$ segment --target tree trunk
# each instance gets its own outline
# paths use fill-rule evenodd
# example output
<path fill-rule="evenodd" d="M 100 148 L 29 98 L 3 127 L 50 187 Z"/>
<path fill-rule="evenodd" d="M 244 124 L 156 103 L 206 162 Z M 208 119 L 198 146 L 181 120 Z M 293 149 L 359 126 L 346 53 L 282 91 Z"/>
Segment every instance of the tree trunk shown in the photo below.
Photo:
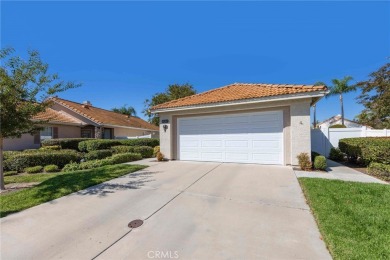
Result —
<path fill-rule="evenodd" d="M 343 97 L 341 93 L 340 95 L 340 99 L 341 109 L 341 113 L 342 125 L 344 125 L 344 112 L 343 101 Z"/>
<path fill-rule="evenodd" d="M 4 138 L 0 137 L 0 190 L 5 190 L 4 180 L 3 167 L 4 169 L 3 164 L 3 139 Z"/>
<path fill-rule="evenodd" d="M 314 111 L 313 109 L 314 117 L 313 128 L 316 129 L 316 123 L 317 125 L 316 118 L 316 105 L 313 105 L 313 107 Z"/>

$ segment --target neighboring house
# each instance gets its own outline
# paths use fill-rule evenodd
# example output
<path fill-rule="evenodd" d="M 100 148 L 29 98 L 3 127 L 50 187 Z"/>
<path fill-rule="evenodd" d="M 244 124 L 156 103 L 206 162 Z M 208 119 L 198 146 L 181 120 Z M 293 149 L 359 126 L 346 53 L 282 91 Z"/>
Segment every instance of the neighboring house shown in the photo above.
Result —
<path fill-rule="evenodd" d="M 124 138 L 137 136 L 152 135 L 152 137 L 158 137 L 159 128 L 139 118 L 125 115 L 106 110 L 92 106 L 91 102 L 78 103 L 56 97 L 50 98 L 53 102 L 52 106 L 43 113 L 39 114 L 35 119 L 40 120 L 48 120 L 43 131 L 34 135 L 24 134 L 21 138 L 7 139 L 4 140 L 4 150 L 15 150 L 32 149 L 40 147 L 41 141 L 45 139 L 58 138 L 88 138 L 107 139 Z"/>
<path fill-rule="evenodd" d="M 341 125 L 342 123 L 341 115 L 338 115 L 334 116 L 325 120 L 324 121 L 317 124 L 318 128 L 329 128 L 330 126 L 337 125 Z M 346 127 L 347 128 L 360 128 L 366 126 L 361 124 L 360 124 L 357 122 L 344 118 L 344 124 Z M 368 127 L 367 125 L 367 127 L 371 129 L 371 127 Z"/>
<path fill-rule="evenodd" d="M 158 105 L 152 108 L 152 113 L 158 113 L 160 117 L 160 149 L 167 159 L 198 161 L 206 161 L 252 163 L 284 165 L 297 165 L 297 155 L 303 152 L 310 154 L 311 150 L 311 142 L 310 107 L 327 93 L 327 86 L 296 85 L 252 84 L 236 83 L 230 85 Z"/>

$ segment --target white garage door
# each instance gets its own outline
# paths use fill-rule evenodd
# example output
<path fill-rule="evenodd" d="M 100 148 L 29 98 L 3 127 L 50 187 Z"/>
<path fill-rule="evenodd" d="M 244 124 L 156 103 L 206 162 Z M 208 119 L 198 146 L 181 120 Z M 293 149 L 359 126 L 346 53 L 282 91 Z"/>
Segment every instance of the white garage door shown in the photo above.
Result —
<path fill-rule="evenodd" d="M 271 164 L 283 164 L 283 115 L 282 111 L 266 112 L 246 113 L 212 116 L 194 117 L 182 118 L 178 119 L 178 156 L 180 160 L 203 161 L 233 162 L 248 163 Z"/>

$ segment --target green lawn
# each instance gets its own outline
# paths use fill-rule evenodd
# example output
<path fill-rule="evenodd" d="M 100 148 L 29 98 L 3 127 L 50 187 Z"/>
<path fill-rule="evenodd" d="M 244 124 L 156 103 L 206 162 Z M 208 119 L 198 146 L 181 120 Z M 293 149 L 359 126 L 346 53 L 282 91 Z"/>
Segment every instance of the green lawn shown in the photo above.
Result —
<path fill-rule="evenodd" d="M 9 176 L 5 176 L 4 179 L 5 184 L 16 183 L 21 183 L 38 182 L 42 182 L 49 179 L 53 178 L 53 177 L 65 174 L 66 173 L 41 173 L 37 174 L 31 174 L 19 175 Z"/>
<path fill-rule="evenodd" d="M 78 171 L 66 173 L 46 174 L 40 174 L 25 176 L 11 176 L 6 178 L 21 178 L 15 182 L 35 182 L 44 181 L 35 187 L 34 187 L 11 193 L 2 195 L 0 197 L 0 217 L 4 217 L 12 213 L 18 212 L 31 207 L 56 199 L 74 192 L 84 189 L 126 174 L 146 168 L 148 166 L 119 164 L 87 170 Z"/>
<path fill-rule="evenodd" d="M 299 180 L 309 204 L 313 212 L 323 237 L 334 259 L 390 259 L 390 185 L 347 182 L 333 180 L 306 178 L 300 178 Z"/>

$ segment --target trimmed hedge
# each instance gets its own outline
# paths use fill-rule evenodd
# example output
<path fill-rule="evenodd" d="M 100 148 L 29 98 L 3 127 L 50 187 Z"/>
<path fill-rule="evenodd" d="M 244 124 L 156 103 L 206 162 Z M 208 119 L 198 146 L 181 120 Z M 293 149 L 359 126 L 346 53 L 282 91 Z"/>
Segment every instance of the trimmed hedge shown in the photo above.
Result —
<path fill-rule="evenodd" d="M 94 139 L 96 140 L 92 140 L 80 142 L 78 147 L 80 151 L 86 152 L 90 152 L 92 151 L 109 149 L 113 146 L 117 146 L 122 144 L 121 143 L 119 140 L 110 140 L 98 139 Z"/>
<path fill-rule="evenodd" d="M 118 145 L 120 146 L 115 146 L 111 147 L 111 148 L 115 154 L 126 153 L 134 152 L 134 147 L 130 146 L 122 145 Z"/>
<path fill-rule="evenodd" d="M 57 145 L 52 145 L 54 146 L 43 146 L 39 149 L 42 150 L 61 150 L 61 146 Z"/>
<path fill-rule="evenodd" d="M 113 152 L 110 150 L 98 150 L 96 151 L 92 151 L 84 155 L 84 159 L 88 161 L 102 159 L 112 156 Z"/>
<path fill-rule="evenodd" d="M 315 169 L 325 171 L 327 167 L 327 162 L 325 156 L 319 155 L 320 156 L 316 156 L 314 160 L 314 164 L 313 164 Z"/>
<path fill-rule="evenodd" d="M 373 162 L 368 166 L 367 170 L 369 174 L 377 177 L 381 179 L 386 181 L 390 181 L 390 165 L 388 165 L 380 163 Z"/>
<path fill-rule="evenodd" d="M 4 166 L 6 170 L 11 170 L 22 171 L 28 167 L 32 167 L 42 165 L 48 165 L 53 164 L 58 166 L 61 168 L 67 164 L 73 161 L 79 161 L 81 158 L 80 154 L 75 151 L 71 150 L 63 150 L 59 151 L 42 151 L 36 152 L 20 153 L 15 155 L 4 161 Z"/>
<path fill-rule="evenodd" d="M 3 159 L 4 161 L 7 160 L 12 157 L 18 154 L 20 154 L 23 152 L 19 151 L 4 151 L 3 154 Z"/>
<path fill-rule="evenodd" d="M 58 166 L 56 165 L 48 165 L 44 167 L 44 171 L 48 173 L 60 172 L 58 171 L 60 171 Z"/>
<path fill-rule="evenodd" d="M 16 171 L 5 171 L 4 174 L 4 176 L 13 176 L 18 174 L 18 172 Z"/>
<path fill-rule="evenodd" d="M 123 163 L 134 161 L 142 159 L 142 157 L 140 154 L 132 153 L 125 153 L 123 154 L 117 154 L 112 156 L 112 157 L 100 160 L 95 160 L 79 163 L 81 164 L 75 163 L 73 162 L 66 165 L 63 169 L 64 172 L 68 172 L 72 171 L 89 169 L 96 168 L 108 165 L 111 165 Z"/>
<path fill-rule="evenodd" d="M 329 154 L 329 159 L 336 161 L 343 161 L 344 159 L 344 155 L 340 150 L 339 148 L 334 148 L 332 147 Z"/>
<path fill-rule="evenodd" d="M 339 144 L 340 151 L 346 154 L 349 160 L 354 162 L 358 162 L 364 165 L 367 165 L 371 162 L 376 162 L 386 164 L 390 164 L 390 137 L 365 137 L 361 138 L 350 138 L 340 139 Z"/>
<path fill-rule="evenodd" d="M 43 169 L 43 167 L 41 166 L 35 166 L 33 167 L 29 167 L 25 168 L 24 172 L 25 170 L 25 172 L 30 174 L 41 173 Z"/>
<path fill-rule="evenodd" d="M 42 141 L 42 146 L 53 146 L 57 145 L 61 147 L 63 149 L 67 149 L 78 150 L 79 144 L 81 142 L 89 140 L 94 140 L 90 138 L 61 138 L 59 139 L 49 139 Z"/>
<path fill-rule="evenodd" d="M 142 155 L 142 158 L 149 158 L 153 157 L 153 148 L 148 146 L 130 146 L 122 145 L 120 146 L 115 146 L 111 148 L 116 154 L 127 153 L 138 153 Z"/>
<path fill-rule="evenodd" d="M 159 140 L 157 139 L 145 138 L 139 138 L 141 139 L 119 140 L 111 140 L 97 139 L 85 141 L 79 143 L 78 147 L 80 151 L 87 152 L 106 149 L 109 149 L 114 146 L 119 146 L 123 145 L 128 146 L 148 146 L 153 148 L 154 147 L 159 145 Z"/>

